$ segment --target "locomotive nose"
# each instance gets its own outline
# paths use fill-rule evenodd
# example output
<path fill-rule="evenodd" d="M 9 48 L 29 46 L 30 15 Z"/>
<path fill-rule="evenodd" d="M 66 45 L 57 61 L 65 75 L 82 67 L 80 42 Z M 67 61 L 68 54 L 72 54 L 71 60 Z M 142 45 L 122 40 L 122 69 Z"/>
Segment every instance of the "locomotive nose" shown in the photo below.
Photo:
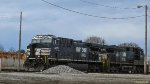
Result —
<path fill-rule="evenodd" d="M 43 44 L 37 43 L 39 44 L 35 43 L 37 44 L 31 44 L 29 48 L 29 51 L 27 51 L 31 53 L 29 53 L 30 57 L 39 58 L 43 56 L 49 56 L 51 51 L 51 48 L 48 47 L 47 44 Z"/>

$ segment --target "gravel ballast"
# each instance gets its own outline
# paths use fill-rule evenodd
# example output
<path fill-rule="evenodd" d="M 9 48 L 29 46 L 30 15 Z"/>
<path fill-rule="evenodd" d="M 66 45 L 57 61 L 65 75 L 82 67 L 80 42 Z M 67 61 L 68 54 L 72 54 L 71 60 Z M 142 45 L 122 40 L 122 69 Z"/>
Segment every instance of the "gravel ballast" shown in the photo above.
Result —
<path fill-rule="evenodd" d="M 41 72 L 41 73 L 48 74 L 60 74 L 65 73 L 78 74 L 84 74 L 84 72 L 79 71 L 68 66 L 64 65 L 57 65 L 59 66 L 52 67 Z"/>

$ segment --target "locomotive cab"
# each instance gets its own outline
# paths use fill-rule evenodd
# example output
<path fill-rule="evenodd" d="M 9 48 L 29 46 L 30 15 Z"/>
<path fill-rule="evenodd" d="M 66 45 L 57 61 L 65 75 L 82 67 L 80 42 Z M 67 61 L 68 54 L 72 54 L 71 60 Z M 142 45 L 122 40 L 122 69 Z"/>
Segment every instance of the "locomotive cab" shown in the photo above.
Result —
<path fill-rule="evenodd" d="M 27 47 L 27 60 L 26 60 L 24 65 L 27 70 L 30 71 L 37 71 L 42 70 L 46 67 L 44 67 L 47 63 L 48 62 L 47 59 L 51 52 L 51 48 L 50 48 L 52 45 L 54 36 L 52 35 L 38 35 L 34 37 L 33 37 L 31 42 Z"/>

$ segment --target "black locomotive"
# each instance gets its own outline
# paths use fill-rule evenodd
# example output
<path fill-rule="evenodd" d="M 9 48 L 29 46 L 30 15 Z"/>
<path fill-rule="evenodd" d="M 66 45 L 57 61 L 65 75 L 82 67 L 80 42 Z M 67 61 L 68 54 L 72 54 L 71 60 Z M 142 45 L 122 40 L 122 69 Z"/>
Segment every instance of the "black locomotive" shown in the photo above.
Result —
<path fill-rule="evenodd" d="M 34 37 L 33 37 L 32 41 L 27 47 L 27 58 L 24 64 L 25 68 L 29 71 L 38 71 L 46 69 L 53 66 L 60 65 L 60 64 L 67 65 L 76 69 L 89 72 L 122 72 L 139 73 L 143 73 L 144 61 L 144 57 L 143 50 L 139 47 L 124 47 L 113 45 L 105 45 L 95 44 L 83 42 L 79 40 L 68 39 L 68 38 L 57 37 L 53 35 L 38 35 Z"/>

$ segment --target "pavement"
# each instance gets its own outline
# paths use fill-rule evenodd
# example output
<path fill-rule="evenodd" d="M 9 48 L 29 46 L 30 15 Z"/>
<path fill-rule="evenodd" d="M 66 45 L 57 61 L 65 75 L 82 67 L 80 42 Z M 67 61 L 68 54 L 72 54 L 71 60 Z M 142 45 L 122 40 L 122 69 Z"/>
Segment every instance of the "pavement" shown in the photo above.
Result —
<path fill-rule="evenodd" d="M 77 74 L 66 73 L 58 74 L 47 74 L 32 72 L 31 73 L 27 72 L 0 72 L 0 84 L 150 84 L 150 75 L 136 74 L 114 74 L 98 73 L 93 73 Z"/>

